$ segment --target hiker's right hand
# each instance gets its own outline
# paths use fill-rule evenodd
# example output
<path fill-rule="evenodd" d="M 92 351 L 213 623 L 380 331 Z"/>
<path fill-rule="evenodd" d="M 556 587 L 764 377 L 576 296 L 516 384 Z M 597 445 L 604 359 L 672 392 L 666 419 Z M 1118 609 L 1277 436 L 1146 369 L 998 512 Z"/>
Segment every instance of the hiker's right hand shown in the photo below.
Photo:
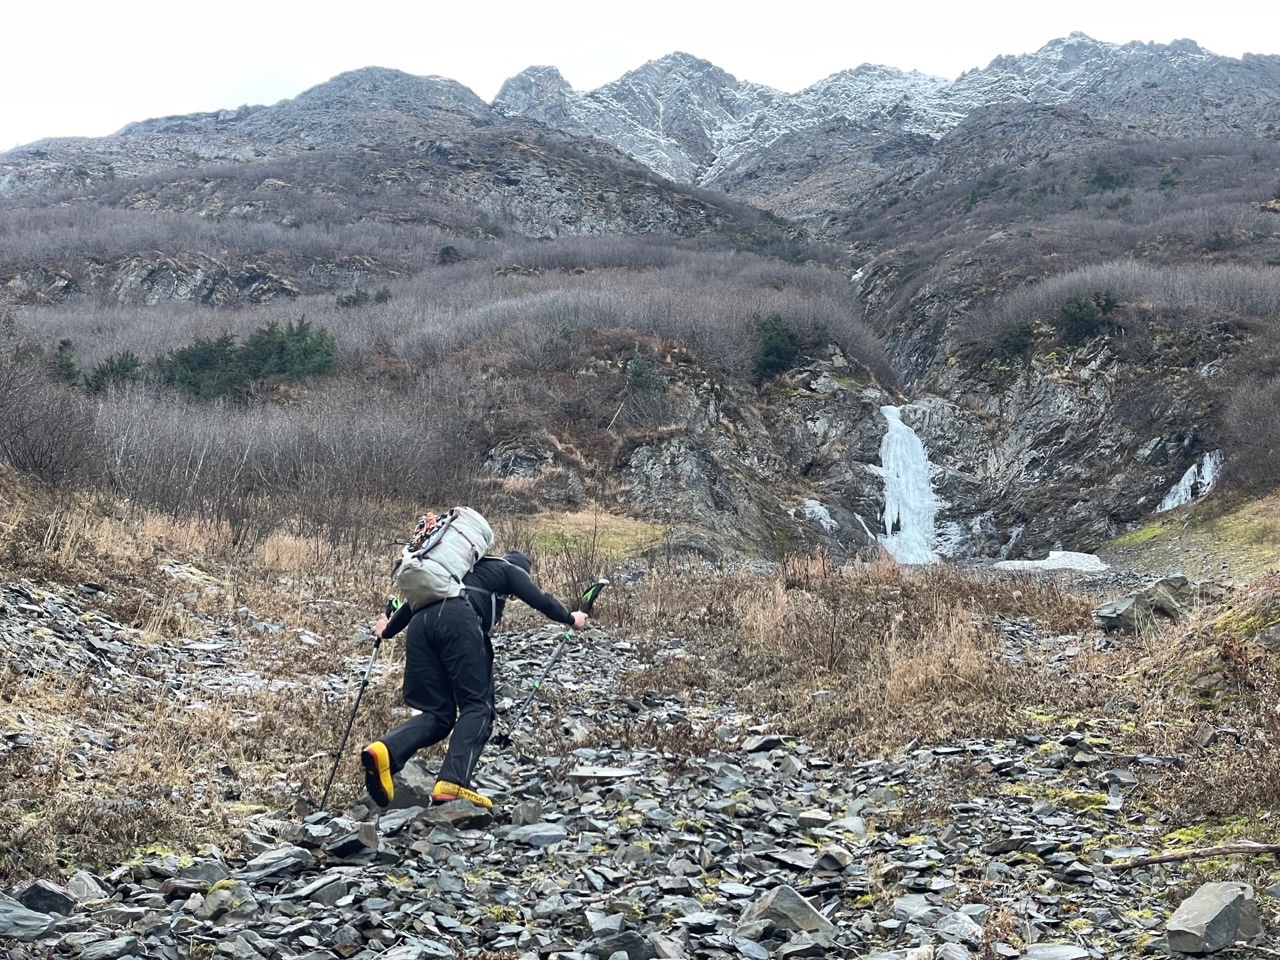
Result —
<path fill-rule="evenodd" d="M 382 640 L 384 632 L 389 622 L 388 616 L 383 612 L 373 629 L 373 634 L 377 640 Z"/>
<path fill-rule="evenodd" d="M 573 619 L 571 626 L 576 630 L 580 630 L 584 628 L 587 622 L 588 618 L 586 613 L 581 611 L 574 611 L 571 615 Z"/>

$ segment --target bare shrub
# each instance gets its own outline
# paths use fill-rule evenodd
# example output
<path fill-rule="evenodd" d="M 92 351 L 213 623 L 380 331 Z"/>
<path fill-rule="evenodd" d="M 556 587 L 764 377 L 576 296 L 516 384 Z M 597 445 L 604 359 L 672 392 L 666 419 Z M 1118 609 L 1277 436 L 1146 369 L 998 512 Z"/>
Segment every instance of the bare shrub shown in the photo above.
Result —
<path fill-rule="evenodd" d="M 132 256 L 153 256 L 155 251 L 181 258 L 200 251 L 232 267 L 244 262 L 353 263 L 361 260 L 414 270 L 429 263 L 443 244 L 457 241 L 453 235 L 427 224 L 397 224 L 381 222 L 348 222 L 349 211 L 335 211 L 335 220 L 312 219 L 293 228 L 271 221 L 235 218 L 208 218 L 180 212 L 119 209 L 86 204 L 68 206 L 7 208 L 0 220 L 0 266 L 18 266 L 34 263 L 64 266 L 83 284 L 88 282 L 94 261 L 117 261 Z M 304 284 L 313 289 L 324 284 L 305 270 L 295 270 Z"/>
<path fill-rule="evenodd" d="M 1171 306 L 1190 307 L 1206 312 L 1251 317 L 1271 317 L 1280 311 L 1280 275 L 1273 269 L 1233 264 L 1195 264 L 1176 267 L 1160 267 L 1128 261 L 1112 261 L 1053 276 L 1039 283 L 1019 287 L 967 316 L 957 335 L 965 342 L 989 339 L 1005 329 L 1028 320 L 1053 316 L 1067 301 L 1109 290 L 1123 303 L 1152 310 Z"/>
<path fill-rule="evenodd" d="M 1233 487 L 1248 491 L 1264 491 L 1273 487 L 1280 474 L 1280 381 L 1272 377 L 1264 379 L 1249 378 L 1239 382 L 1232 395 L 1225 413 L 1223 427 L 1228 446 L 1228 455 L 1225 469 L 1227 478 Z"/>
<path fill-rule="evenodd" d="M 648 269 L 669 267 L 681 260 L 689 251 L 669 237 L 606 236 L 585 238 L 567 237 L 551 242 L 516 242 L 488 248 L 478 252 L 478 257 L 491 266 L 517 266 L 533 270 L 592 270 L 614 268 Z"/>
<path fill-rule="evenodd" d="M 259 541 L 282 523 L 291 522 L 350 541 L 370 536 L 369 501 L 386 499 L 425 503 L 463 499 L 478 470 L 477 421 L 465 380 L 424 375 L 417 390 L 406 395 L 342 384 L 290 406 L 190 405 L 139 390 L 123 391 L 104 403 L 98 424 L 107 479 L 114 489 L 139 504 L 181 516 L 199 516 L 232 526 L 244 540 Z"/>
<path fill-rule="evenodd" d="M 449 265 L 429 264 L 410 279 L 388 282 L 391 301 L 357 310 L 339 309 L 330 296 L 304 296 L 287 303 L 271 303 L 244 310 L 221 310 L 182 303 L 155 307 L 119 306 L 81 302 L 22 310 L 21 322 L 38 342 L 73 341 L 80 365 L 89 367 L 127 349 L 144 360 L 188 344 L 196 337 L 231 333 L 241 338 L 269 321 L 282 326 L 303 316 L 315 327 L 334 334 L 340 365 L 352 371 L 377 357 L 390 359 L 406 370 L 420 369 L 478 340 L 512 340 L 513 354 L 529 347 L 524 329 L 549 345 L 566 330 L 594 331 L 624 327 L 693 349 L 703 361 L 743 381 L 749 379 L 754 358 L 751 330 L 756 317 L 778 313 L 807 337 L 828 337 L 887 384 L 895 379 L 878 339 L 858 317 L 854 293 L 843 274 L 820 266 L 784 264 L 752 255 L 676 249 L 667 244 L 645 240 L 607 239 L 588 242 L 570 239 L 538 245 L 501 245 L 483 257 Z M 521 263 L 522 270 L 511 274 L 499 268 Z"/>
<path fill-rule="evenodd" d="M 54 487 L 86 485 L 98 477 L 98 451 L 93 430 L 93 414 L 86 400 L 64 385 L 50 380 L 40 369 L 0 359 L 0 458 L 18 470 Z"/>

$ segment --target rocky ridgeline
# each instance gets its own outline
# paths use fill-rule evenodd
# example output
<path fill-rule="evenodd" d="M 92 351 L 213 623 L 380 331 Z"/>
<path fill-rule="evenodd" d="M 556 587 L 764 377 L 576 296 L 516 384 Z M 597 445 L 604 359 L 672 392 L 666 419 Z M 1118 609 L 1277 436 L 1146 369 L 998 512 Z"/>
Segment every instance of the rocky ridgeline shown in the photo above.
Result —
<path fill-rule="evenodd" d="M 870 957 L 927 960 L 1001 957 L 1049 960 L 1214 951 L 1242 939 L 1261 938 L 1257 895 L 1245 883 L 1210 884 L 1186 900 L 1179 864 L 1126 867 L 1130 860 L 1163 850 L 1169 823 L 1129 795 L 1187 758 L 1123 753 L 1100 722 L 1064 733 L 917 745 L 889 758 L 844 763 L 756 721 L 726 699 L 687 700 L 617 680 L 629 671 L 689 655 L 677 638 L 646 659 L 632 643 L 592 629 L 557 667 L 546 686 L 556 701 L 554 717 L 544 706 L 514 732 L 514 748 L 488 750 L 477 785 L 498 800 L 493 813 L 464 804 L 429 807 L 430 770 L 415 764 L 402 775 L 395 808 L 380 814 L 362 803 L 341 811 L 312 811 L 301 797 L 295 809 L 244 819 L 241 856 L 210 847 L 188 854 L 147 854 L 123 864 L 25 883 L 0 899 L 0 935 L 8 958 L 310 960 L 410 960 L 454 956 L 620 960 L 681 957 L 724 958 Z M 88 669 L 127 684 L 132 633 L 76 598 L 20 581 L 4 585 L 0 641 L 19 672 Z M 505 718 L 558 639 L 551 630 L 502 637 L 499 693 Z M 1085 647 L 1122 642 L 1115 634 L 1046 637 L 1026 623 L 1005 624 L 1007 659 L 1064 661 Z M 213 654 L 234 674 L 233 638 L 250 620 L 242 614 L 216 641 L 166 647 L 180 677 Z M 26 736 L 10 732 L 6 749 L 40 749 Z"/>
<path fill-rule="evenodd" d="M 678 52 L 648 63 L 593 91 L 575 92 L 554 67 L 532 67 L 507 81 L 492 104 L 498 112 L 530 118 L 562 131 L 596 136 L 676 181 L 698 183 L 750 198 L 804 220 L 819 220 L 835 196 L 860 192 L 908 159 L 931 156 L 938 141 L 994 106 L 1026 106 L 1028 116 L 1043 108 L 1059 108 L 1069 124 L 1096 122 L 1110 138 L 1194 139 L 1259 133 L 1277 121 L 1274 92 L 1280 84 L 1280 57 L 1248 55 L 1240 60 L 1215 55 L 1192 42 L 1111 44 L 1078 33 L 1052 41 L 1033 53 L 1001 57 L 952 81 L 882 66 L 866 65 L 837 73 L 793 94 L 737 79 L 709 62 Z M 1047 146 L 1055 133 L 1048 127 L 1039 135 Z"/>
<path fill-rule="evenodd" d="M 138 175 L 187 163 L 249 163 L 295 155 L 301 151 L 385 143 L 412 144 L 515 119 L 607 143 L 675 182 L 715 187 L 807 220 L 820 221 L 848 196 L 848 186 L 862 191 L 906 161 L 927 156 L 941 137 L 994 105 L 1060 108 L 1097 119 L 1111 138 L 1189 139 L 1258 134 L 1275 128 L 1280 57 L 1247 55 L 1242 60 L 1214 55 L 1192 42 L 1111 44 L 1077 34 L 1053 40 L 1036 52 L 999 58 L 952 81 L 882 66 L 863 65 L 829 76 L 794 94 L 738 79 L 700 58 L 676 52 L 646 64 L 593 91 L 575 92 L 555 67 L 534 66 L 507 81 L 491 106 L 455 81 L 372 67 L 347 72 L 281 103 L 140 121 L 109 137 L 48 139 L 0 154 L 0 195 L 82 186 L 91 179 Z"/>

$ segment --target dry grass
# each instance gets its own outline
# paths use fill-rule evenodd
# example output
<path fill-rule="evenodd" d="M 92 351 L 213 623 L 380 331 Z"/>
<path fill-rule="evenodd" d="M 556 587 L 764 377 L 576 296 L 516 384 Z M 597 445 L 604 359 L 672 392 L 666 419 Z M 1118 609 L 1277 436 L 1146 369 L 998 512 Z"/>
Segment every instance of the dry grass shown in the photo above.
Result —
<path fill-rule="evenodd" d="M 941 566 L 914 570 L 886 562 L 837 567 L 824 557 L 790 559 L 775 576 L 736 575 L 695 581 L 656 579 L 643 587 L 644 599 L 632 597 L 621 618 L 629 629 L 661 635 L 679 631 L 692 657 L 669 658 L 631 678 L 636 687 L 702 685 L 705 690 L 734 689 L 736 699 L 754 712 L 838 751 L 862 756 L 895 748 L 917 739 L 931 741 L 959 735 L 992 735 L 1011 729 L 1021 707 L 1039 703 L 1048 693 L 1047 678 L 1027 678 L 1026 671 L 1001 659 L 1003 640 L 990 626 L 993 616 L 1031 617 L 1051 633 L 1087 628 L 1094 599 L 1057 586 L 1018 580 L 978 580 Z"/>
<path fill-rule="evenodd" d="M 0 720 L 9 726 L 35 708 L 58 721 L 35 731 L 36 745 L 0 755 L 0 807 L 6 811 L 0 876 L 55 875 L 61 863 L 117 863 L 129 859 L 150 843 L 190 848 L 205 842 L 235 846 L 236 823 L 247 814 L 281 808 L 291 810 L 296 797 L 319 799 L 349 705 L 305 686 L 306 674 L 278 689 L 213 692 L 202 698 L 160 698 L 150 689 L 110 695 L 76 684 L 34 696 L 29 680 L 8 674 L 0 678 Z M 369 739 L 389 724 L 398 686 L 392 673 L 367 693 L 352 742 Z M 355 800 L 355 771 L 346 768 L 334 794 L 343 801 Z M 85 747 L 84 730 L 100 730 L 109 736 L 115 748 L 104 751 Z"/>
<path fill-rule="evenodd" d="M 1136 707 L 1144 741 L 1162 752 L 1188 757 L 1189 762 L 1160 783 L 1161 800 L 1206 816 L 1250 816 L 1280 804 L 1280 657 L 1275 645 L 1280 621 L 1280 573 L 1263 576 L 1222 606 L 1201 610 L 1191 622 L 1147 643 L 1143 655 L 1136 658 L 1126 679 L 1134 681 L 1129 688 L 1144 695 Z M 1274 837 L 1274 826 L 1263 825 L 1265 836 Z M 1207 734 L 1217 730 L 1212 743 L 1206 744 Z"/>
<path fill-rule="evenodd" d="M 49 583 L 54 593 L 75 593 L 55 585 L 94 581 L 108 591 L 96 601 L 109 616 L 133 630 L 123 676 L 107 678 L 100 672 L 30 675 L 0 669 L 0 730 L 22 730 L 34 745 L 0 752 L 0 877 L 56 876 L 65 865 L 125 861 L 151 844 L 192 850 L 206 841 L 233 848 L 237 822 L 250 813 L 292 807 L 299 798 L 318 801 L 372 648 L 369 628 L 382 608 L 394 546 L 377 542 L 361 553 L 281 530 L 257 546 L 237 542 L 228 526 L 139 513 L 97 497 L 56 496 L 28 486 L 0 467 L 0 527 L 5 533 L 0 575 Z M 497 548 L 523 547 L 531 553 L 540 582 L 570 602 L 630 545 L 653 536 L 645 524 L 600 513 L 499 523 Z M 399 639 L 386 644 L 362 702 L 330 805 L 355 802 L 361 789 L 354 750 L 405 717 L 399 694 L 404 647 Z M 182 655 L 186 643 L 212 640 L 229 644 L 203 667 L 200 654 Z M 385 516 L 414 517 L 421 506 L 386 506 Z M 531 617 L 515 604 L 512 622 Z M 218 631 L 230 623 L 241 628 L 230 637 Z M 657 732 L 616 731 L 632 738 Z"/>
<path fill-rule="evenodd" d="M 103 611 L 134 631 L 125 639 L 132 649 L 121 676 L 97 670 L 75 675 L 0 673 L 0 728 L 27 732 L 35 744 L 0 753 L 0 876 L 55 875 L 62 863 L 120 862 L 149 842 L 185 847 L 200 842 L 231 843 L 234 823 L 248 812 L 290 806 L 297 797 L 319 798 L 372 644 L 367 629 L 381 607 L 386 558 L 341 556 L 319 542 L 278 535 L 256 550 L 236 547 L 225 528 L 152 516 L 136 519 L 96 500 L 55 498 L 8 480 L 0 504 L 0 521 L 7 533 L 0 571 L 51 584 L 95 581 L 109 592 Z M 399 704 L 399 665 L 393 643 L 363 701 L 351 743 L 370 738 L 393 723 Z M 183 654 L 187 642 L 226 641 L 228 646 L 204 667 L 199 654 Z M 334 787 L 338 802 L 355 800 L 357 777 L 350 761 Z M 231 622 L 243 628 L 230 638 L 217 631 Z"/>
<path fill-rule="evenodd" d="M 1139 792 L 1138 801 L 1187 823 L 1199 818 L 1246 818 L 1266 840 L 1273 830 L 1255 817 L 1280 801 L 1280 655 L 1273 650 L 1280 627 L 1280 575 L 1266 575 L 1226 604 L 1194 610 L 1190 618 L 1146 635 L 1105 641 L 1090 623 L 1099 598 L 1068 589 L 1057 581 L 975 579 L 942 567 L 917 569 L 870 563 L 837 570 L 819 559 L 790 561 L 776 577 L 724 577 L 678 583 L 655 578 L 631 597 L 625 617 L 630 629 L 667 637 L 684 623 L 682 656 L 655 654 L 653 666 L 628 678 L 633 689 L 692 690 L 713 700 L 731 689 L 734 702 L 783 729 L 853 758 L 891 753 L 913 742 L 934 743 L 958 737 L 999 737 L 1032 731 L 1053 737 L 1075 730 L 1107 737 L 1114 752 L 1181 758 L 1176 766 Z M 1043 638 L 1069 634 L 1079 654 L 1058 662 L 1048 658 L 1016 664 L 1003 660 L 1004 638 L 993 626 L 997 618 L 1016 618 Z M 1205 734 L 1217 729 L 1217 739 L 1205 746 Z"/>

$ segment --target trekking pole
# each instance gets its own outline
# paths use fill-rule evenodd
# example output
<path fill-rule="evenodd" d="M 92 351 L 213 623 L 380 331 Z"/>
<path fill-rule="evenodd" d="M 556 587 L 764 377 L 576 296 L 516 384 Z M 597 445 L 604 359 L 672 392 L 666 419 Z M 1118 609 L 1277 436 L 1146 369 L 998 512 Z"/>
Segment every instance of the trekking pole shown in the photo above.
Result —
<path fill-rule="evenodd" d="M 329 793 L 343 752 L 354 723 L 355 718 L 364 692 L 368 683 L 375 660 L 382 641 L 381 637 L 375 637 L 374 647 L 367 667 L 364 673 L 359 690 L 344 733 L 337 751 L 334 756 L 333 765 L 326 783 L 319 809 L 325 810 Z M 386 608 L 386 614 L 389 618 L 400 605 L 394 597 L 389 597 Z"/>
<path fill-rule="evenodd" d="M 561 633 L 561 639 L 551 656 L 540 677 L 535 681 L 529 694 L 520 705 L 508 726 L 507 731 L 494 737 L 495 744 L 501 748 L 512 744 L 511 735 L 517 723 L 522 720 L 526 711 L 537 694 L 542 684 L 546 680 L 565 647 L 574 634 L 571 626 Z M 582 612 L 589 614 L 595 601 L 604 587 L 609 585 L 610 581 L 604 577 L 597 581 L 583 594 L 580 606 Z"/>

